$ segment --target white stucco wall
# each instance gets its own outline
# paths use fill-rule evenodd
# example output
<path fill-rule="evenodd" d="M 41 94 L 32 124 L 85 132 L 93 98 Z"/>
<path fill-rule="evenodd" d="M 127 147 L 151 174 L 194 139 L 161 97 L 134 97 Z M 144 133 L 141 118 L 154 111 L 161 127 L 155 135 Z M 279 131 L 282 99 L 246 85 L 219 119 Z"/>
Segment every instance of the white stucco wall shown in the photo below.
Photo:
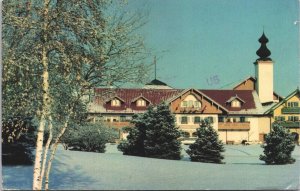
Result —
<path fill-rule="evenodd" d="M 257 79 L 256 85 L 256 89 L 258 93 L 261 103 L 263 103 L 273 101 L 273 62 L 271 61 L 258 61 L 255 66 L 256 79 Z"/>
<path fill-rule="evenodd" d="M 266 134 L 270 133 L 270 124 L 271 126 L 270 121 L 270 117 L 260 117 L 259 119 L 258 117 L 259 123 L 259 134 Z"/>
<path fill-rule="evenodd" d="M 234 141 L 234 144 L 239 144 L 243 141 L 241 140 L 247 140 L 248 142 L 248 131 L 236 131 L 229 130 L 225 131 L 221 131 L 217 132 L 219 133 L 219 139 L 224 143 L 226 143 L 226 139 L 228 141 Z"/>
<path fill-rule="evenodd" d="M 247 118 L 250 123 L 249 137 L 249 141 L 258 141 L 259 139 L 259 118 L 254 116 L 253 117 L 249 117 Z"/>

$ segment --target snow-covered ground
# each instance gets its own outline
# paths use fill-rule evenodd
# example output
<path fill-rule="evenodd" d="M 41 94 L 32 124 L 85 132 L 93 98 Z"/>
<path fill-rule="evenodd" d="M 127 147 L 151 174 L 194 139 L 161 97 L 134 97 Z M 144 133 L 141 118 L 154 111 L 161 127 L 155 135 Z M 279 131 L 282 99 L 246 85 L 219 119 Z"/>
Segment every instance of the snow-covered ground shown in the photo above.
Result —
<path fill-rule="evenodd" d="M 296 160 L 295 164 L 283 165 L 264 165 L 263 161 L 258 160 L 258 156 L 262 153 L 262 149 L 257 145 L 241 146 L 243 145 L 234 145 L 226 146 L 225 159 L 226 164 L 213 164 L 190 162 L 187 154 L 183 151 L 184 158 L 179 161 L 156 159 L 128 156 L 125 156 L 116 149 L 116 145 L 107 145 L 107 152 L 102 154 L 94 153 L 71 151 L 66 151 L 61 148 L 58 151 L 53 167 L 50 179 L 50 189 L 89 189 L 108 190 L 112 189 L 116 190 L 125 189 L 135 190 L 140 189 L 186 189 L 221 189 L 225 190 L 240 189 L 244 190 L 251 189 L 266 189 L 270 190 L 281 189 L 300 189 L 300 147 L 296 146 L 293 156 Z M 3 166 L 3 183 L 5 189 L 31 189 L 32 181 L 32 166 Z M 187 145 L 182 148 L 187 149 Z"/>

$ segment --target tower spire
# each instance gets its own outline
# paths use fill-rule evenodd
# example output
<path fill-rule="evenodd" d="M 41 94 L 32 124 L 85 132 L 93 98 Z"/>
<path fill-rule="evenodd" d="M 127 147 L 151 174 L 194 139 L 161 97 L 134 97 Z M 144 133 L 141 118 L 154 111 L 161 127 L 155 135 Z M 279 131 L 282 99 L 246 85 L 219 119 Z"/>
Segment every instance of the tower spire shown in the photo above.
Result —
<path fill-rule="evenodd" d="M 269 41 L 267 37 L 265 35 L 263 30 L 263 32 L 262 36 L 258 39 L 260 40 L 258 40 L 261 44 L 260 48 L 256 51 L 256 54 L 260 57 L 256 60 L 268 61 L 266 60 L 273 60 L 270 58 L 269 57 L 271 54 L 270 50 L 268 49 L 266 45 L 268 42 Z"/>

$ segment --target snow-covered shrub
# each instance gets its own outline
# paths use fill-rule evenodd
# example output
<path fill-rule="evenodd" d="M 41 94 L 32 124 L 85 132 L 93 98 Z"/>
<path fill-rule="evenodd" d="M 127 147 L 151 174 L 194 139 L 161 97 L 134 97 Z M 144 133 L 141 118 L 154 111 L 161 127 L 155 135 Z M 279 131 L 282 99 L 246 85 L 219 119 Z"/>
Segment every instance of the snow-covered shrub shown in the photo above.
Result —
<path fill-rule="evenodd" d="M 145 114 L 135 115 L 132 120 L 134 127 L 130 130 L 126 140 L 122 141 L 118 146 L 118 149 L 124 153 L 122 154 L 128 155 L 141 156 L 154 158 L 171 159 L 181 159 L 180 153 L 181 149 L 179 140 L 180 134 L 178 127 L 175 126 L 175 122 L 174 117 L 169 110 L 169 106 L 163 103 L 159 105 L 155 108 L 150 106 Z"/>
<path fill-rule="evenodd" d="M 295 159 L 291 157 L 291 154 L 295 147 L 294 138 L 292 134 L 290 134 L 289 130 L 277 124 L 273 124 L 272 130 L 266 137 L 265 144 L 261 146 L 264 148 L 264 155 L 260 155 L 260 160 L 264 160 L 266 164 L 287 164 L 294 163 Z"/>
<path fill-rule="evenodd" d="M 83 125 L 74 127 L 69 129 L 62 138 L 61 141 L 64 146 L 66 149 L 83 151 L 92 152 L 98 152 L 102 153 L 105 152 L 105 144 L 112 141 L 113 139 L 117 137 L 117 132 L 110 128 L 106 127 L 102 124 L 97 124 L 89 123 Z"/>
<path fill-rule="evenodd" d="M 188 150 L 186 151 L 189 155 L 191 159 L 191 161 L 197 162 L 216 163 L 222 163 L 222 159 L 224 159 L 223 155 L 220 153 L 225 151 L 224 148 L 223 143 L 218 139 L 218 135 L 211 125 L 210 121 L 206 119 L 201 121 L 200 126 L 197 130 L 197 135 L 198 137 L 194 143 L 190 145 Z"/>

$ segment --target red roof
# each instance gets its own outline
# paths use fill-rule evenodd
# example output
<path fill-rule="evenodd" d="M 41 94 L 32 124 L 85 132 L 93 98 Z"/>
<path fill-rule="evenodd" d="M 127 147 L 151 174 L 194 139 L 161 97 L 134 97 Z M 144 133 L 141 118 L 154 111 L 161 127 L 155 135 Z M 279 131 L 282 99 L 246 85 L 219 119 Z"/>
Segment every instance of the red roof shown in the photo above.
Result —
<path fill-rule="evenodd" d="M 101 96 L 98 96 L 103 98 L 101 99 L 107 101 L 108 99 L 113 98 L 117 96 L 126 102 L 125 103 L 125 104 L 127 108 L 130 108 L 132 101 L 133 101 L 137 98 L 142 96 L 151 102 L 151 104 L 156 105 L 180 93 L 183 90 L 175 89 L 112 89 L 114 90 L 107 88 L 95 88 L 95 96 L 99 95 Z M 111 92 L 111 93 L 102 97 L 101 94 L 104 94 L 109 91 Z"/>
<path fill-rule="evenodd" d="M 253 90 L 198 90 L 200 91 L 218 103 L 230 111 L 237 111 L 245 109 L 255 109 L 255 102 L 252 93 Z M 229 105 L 231 104 L 226 104 L 226 103 L 230 98 L 234 97 L 237 96 L 245 102 L 244 104 L 243 102 L 240 108 L 234 108 Z"/>
<path fill-rule="evenodd" d="M 124 108 L 128 108 L 132 107 L 132 101 L 141 96 L 145 97 L 145 98 L 151 102 L 151 104 L 156 105 L 164 101 L 177 95 L 185 90 L 182 89 L 119 89 L 99 88 L 95 88 L 95 98 L 96 103 L 101 104 L 99 100 L 106 101 L 113 98 L 117 96 L 122 99 L 125 103 Z M 245 109 L 256 109 L 254 99 L 252 94 L 252 90 L 198 90 L 225 108 L 230 111 L 239 111 Z M 226 103 L 229 99 L 236 96 L 243 100 L 246 103 L 242 103 L 240 108 L 234 108 L 229 105 L 231 104 Z M 108 94 L 105 92 L 111 92 Z M 105 96 L 102 94 L 106 94 Z"/>

